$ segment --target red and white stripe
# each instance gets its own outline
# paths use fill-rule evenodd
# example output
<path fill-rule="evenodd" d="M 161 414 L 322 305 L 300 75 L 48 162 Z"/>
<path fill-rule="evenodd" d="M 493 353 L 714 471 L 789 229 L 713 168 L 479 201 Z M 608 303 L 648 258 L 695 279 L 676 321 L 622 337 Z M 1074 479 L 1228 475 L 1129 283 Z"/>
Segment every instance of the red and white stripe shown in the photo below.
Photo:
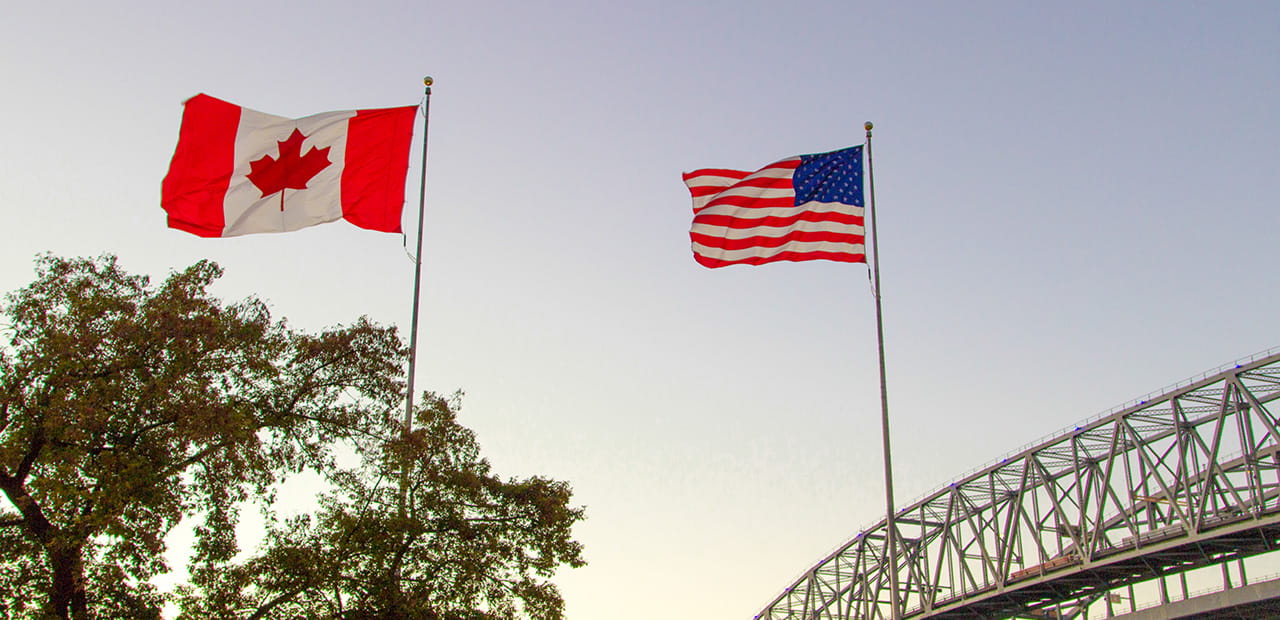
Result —
<path fill-rule="evenodd" d="M 843 262 L 865 262 L 863 207 L 839 203 L 807 202 L 796 206 L 792 176 L 802 159 L 794 157 L 779 161 L 754 172 L 723 169 L 702 169 L 682 175 L 693 197 L 694 218 L 690 234 L 695 259 L 704 266 L 713 268 L 736 264 L 756 265 L 779 261 L 829 260 Z"/>

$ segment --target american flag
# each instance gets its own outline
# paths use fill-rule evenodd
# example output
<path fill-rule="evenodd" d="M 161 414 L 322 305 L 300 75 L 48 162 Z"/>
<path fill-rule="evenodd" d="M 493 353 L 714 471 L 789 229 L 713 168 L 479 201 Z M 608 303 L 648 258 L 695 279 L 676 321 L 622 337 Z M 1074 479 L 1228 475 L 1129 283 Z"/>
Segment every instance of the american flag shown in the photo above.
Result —
<path fill-rule="evenodd" d="M 841 262 L 865 262 L 862 145 L 830 152 L 786 158 L 753 172 L 723 169 L 702 169 L 682 175 L 692 195 L 694 216 L 690 234 L 695 260 L 706 267 L 713 268 L 736 264 L 755 265 L 778 261 L 830 260 Z"/>

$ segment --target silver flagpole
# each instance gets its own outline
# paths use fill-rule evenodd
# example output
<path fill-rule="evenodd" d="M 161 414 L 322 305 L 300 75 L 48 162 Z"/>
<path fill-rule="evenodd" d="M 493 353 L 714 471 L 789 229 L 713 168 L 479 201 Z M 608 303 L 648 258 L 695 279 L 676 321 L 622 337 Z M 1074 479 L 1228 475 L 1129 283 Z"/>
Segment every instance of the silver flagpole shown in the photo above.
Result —
<path fill-rule="evenodd" d="M 901 616 L 901 600 L 897 572 L 898 551 L 893 484 L 885 360 L 878 247 L 878 235 L 876 231 L 875 198 L 872 156 L 872 123 L 868 121 L 864 125 L 866 132 L 867 180 L 870 199 L 866 209 L 870 222 L 873 278 L 879 358 L 882 435 L 885 485 L 887 558 L 889 565 L 887 571 L 890 582 L 891 618 L 898 620 Z"/>
<path fill-rule="evenodd" d="M 420 185 L 420 195 L 416 251 L 414 256 L 415 268 L 410 340 L 409 362 L 407 382 L 407 394 L 404 421 L 404 432 L 407 436 L 412 427 L 417 351 L 421 273 L 425 203 L 426 162 L 427 158 L 427 137 L 429 121 L 429 104 L 433 79 L 429 76 L 424 78 L 425 94 L 423 106 L 424 127 L 423 131 Z"/>

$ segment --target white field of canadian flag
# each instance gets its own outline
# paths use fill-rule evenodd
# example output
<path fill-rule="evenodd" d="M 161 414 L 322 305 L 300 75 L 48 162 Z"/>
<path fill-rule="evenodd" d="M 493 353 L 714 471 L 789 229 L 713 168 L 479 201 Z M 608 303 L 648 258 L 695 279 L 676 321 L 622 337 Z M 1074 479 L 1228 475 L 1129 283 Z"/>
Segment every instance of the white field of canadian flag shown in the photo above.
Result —
<path fill-rule="evenodd" d="M 201 93 L 185 102 L 180 136 L 168 174 L 163 181 L 161 203 L 168 214 L 168 226 L 203 237 L 227 237 L 255 233 L 286 232 L 343 218 L 364 229 L 399 233 L 410 147 L 417 106 L 331 112 L 293 119 L 258 112 Z"/>

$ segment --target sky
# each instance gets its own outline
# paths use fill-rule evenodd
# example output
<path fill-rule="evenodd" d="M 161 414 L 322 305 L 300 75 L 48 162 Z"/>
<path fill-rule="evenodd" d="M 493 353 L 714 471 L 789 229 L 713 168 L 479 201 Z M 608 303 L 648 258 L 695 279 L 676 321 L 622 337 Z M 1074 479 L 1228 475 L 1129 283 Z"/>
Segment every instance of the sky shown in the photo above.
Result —
<path fill-rule="evenodd" d="M 461 416 L 500 476 L 545 475 L 570 482 L 588 518 L 574 530 L 590 565 L 558 574 L 570 620 L 672 617 L 748 620 L 822 557 L 884 515 L 875 307 L 865 266 L 816 261 L 709 270 L 694 263 L 689 246 L 690 200 L 679 173 L 703 167 L 754 169 L 780 158 L 864 143 L 863 122 L 872 121 L 895 495 L 900 507 L 1035 440 L 1136 397 L 1280 343 L 1280 242 L 1280 4 L 1272 2 L 669 2 L 231 2 L 12 3 L 0 25 L 0 114 L 8 120 L 0 153 L 0 292 L 29 283 L 36 255 L 118 255 L 127 269 L 159 278 L 207 257 L 227 269 L 214 291 L 229 301 L 256 295 L 297 328 L 315 330 L 361 317 L 409 330 L 413 267 L 400 236 L 334 223 L 285 234 L 207 240 L 166 228 L 158 191 L 175 147 L 183 100 L 201 91 L 270 114 L 297 117 L 333 110 L 411 105 L 422 100 L 422 76 L 434 76 L 428 144 L 418 385 L 442 393 L 465 391 Z M 406 187 L 405 230 L 415 231 L 421 161 L 415 145 Z"/>

